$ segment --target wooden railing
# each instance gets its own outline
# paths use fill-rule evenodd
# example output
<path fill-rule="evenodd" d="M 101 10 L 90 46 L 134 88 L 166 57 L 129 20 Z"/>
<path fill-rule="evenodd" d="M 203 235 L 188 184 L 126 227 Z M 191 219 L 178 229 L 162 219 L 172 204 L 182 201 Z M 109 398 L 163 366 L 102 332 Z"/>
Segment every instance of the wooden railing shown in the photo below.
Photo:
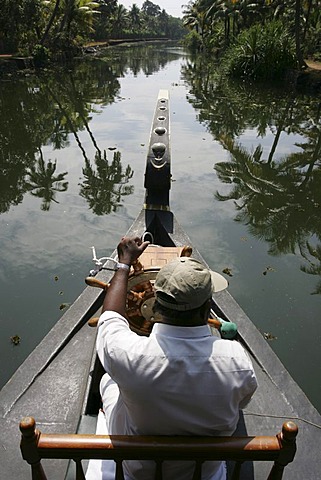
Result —
<path fill-rule="evenodd" d="M 76 480 L 84 480 L 85 478 L 81 462 L 84 459 L 113 459 L 116 463 L 116 469 L 115 480 L 124 480 L 122 464 L 123 460 L 154 460 L 156 464 L 155 480 L 162 480 L 162 462 L 166 460 L 195 460 L 195 467 L 192 480 L 200 480 L 203 461 L 232 460 L 236 462 L 232 478 L 234 480 L 239 478 L 241 466 L 244 461 L 270 461 L 274 462 L 267 480 L 281 480 L 284 468 L 294 459 L 296 448 L 296 437 L 299 429 L 296 424 L 289 421 L 284 423 L 281 432 L 274 436 L 213 437 L 179 436 L 119 436 L 68 434 L 45 434 L 36 429 L 36 423 L 33 417 L 25 417 L 20 423 L 22 456 L 31 466 L 33 480 L 48 480 L 41 464 L 41 459 L 73 459 L 76 463 Z"/>

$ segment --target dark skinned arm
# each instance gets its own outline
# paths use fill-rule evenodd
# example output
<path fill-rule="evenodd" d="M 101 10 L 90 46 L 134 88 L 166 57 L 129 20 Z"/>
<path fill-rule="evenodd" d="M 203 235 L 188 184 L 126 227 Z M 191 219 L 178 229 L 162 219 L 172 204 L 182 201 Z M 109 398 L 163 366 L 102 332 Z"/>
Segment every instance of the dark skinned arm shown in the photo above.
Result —
<path fill-rule="evenodd" d="M 125 316 L 127 289 L 129 270 L 123 269 L 123 268 L 116 271 L 108 289 L 103 304 L 102 313 L 107 310 L 116 312 L 123 316 Z M 148 246 L 149 242 L 142 242 L 139 237 L 123 237 L 117 248 L 119 263 L 122 263 L 131 266 Z"/>

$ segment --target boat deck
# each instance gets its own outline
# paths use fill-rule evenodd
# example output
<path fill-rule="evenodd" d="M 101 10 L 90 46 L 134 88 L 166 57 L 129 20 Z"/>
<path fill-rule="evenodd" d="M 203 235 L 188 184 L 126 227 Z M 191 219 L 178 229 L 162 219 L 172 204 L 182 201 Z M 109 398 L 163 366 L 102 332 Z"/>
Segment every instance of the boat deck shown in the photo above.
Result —
<path fill-rule="evenodd" d="M 95 424 L 95 417 L 83 416 L 84 399 L 87 395 L 88 384 L 87 380 L 93 367 L 88 360 L 93 357 L 96 329 L 88 327 L 87 320 L 96 313 L 102 298 L 102 291 L 88 286 L 75 302 L 13 376 L 0 392 L 0 418 L 1 440 L 0 454 L 1 478 L 11 478 L 17 480 L 24 480 L 30 477 L 29 466 L 22 460 L 19 447 L 20 438 L 19 423 L 23 416 L 32 416 L 36 419 L 38 428 L 49 433 L 75 433 L 79 426 L 79 419 L 82 418 L 81 427 L 91 434 Z M 221 314 L 237 324 L 242 342 L 252 358 L 259 384 L 258 389 L 253 399 L 241 416 L 238 429 L 238 434 L 257 435 L 272 435 L 280 430 L 283 422 L 288 419 L 293 419 L 298 425 L 297 452 L 294 462 L 285 469 L 284 480 L 321 480 L 321 462 L 319 453 L 321 442 L 321 417 L 286 370 L 261 334 L 227 291 L 216 293 L 214 299 Z M 259 462 L 253 464 L 249 463 L 242 466 L 242 479 L 266 479 L 270 465 Z M 43 463 L 49 479 L 65 479 L 68 463 L 62 460 L 48 460 Z M 174 219 L 175 241 L 184 246 L 188 239 Z M 142 212 L 129 233 L 141 235 L 143 231 L 144 215 Z M 99 272 L 99 278 L 103 281 L 108 281 L 111 273 Z M 200 257 L 195 250 L 193 256 Z"/>

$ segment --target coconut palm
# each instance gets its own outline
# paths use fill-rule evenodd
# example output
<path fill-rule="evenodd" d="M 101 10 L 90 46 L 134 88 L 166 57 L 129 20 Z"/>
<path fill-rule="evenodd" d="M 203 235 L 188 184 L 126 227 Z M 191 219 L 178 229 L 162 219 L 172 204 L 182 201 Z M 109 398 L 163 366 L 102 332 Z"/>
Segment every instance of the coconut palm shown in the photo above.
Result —
<path fill-rule="evenodd" d="M 197 33 L 200 33 L 200 13 L 196 3 L 191 1 L 186 5 L 185 4 L 185 8 L 183 11 L 183 19 L 184 25 L 188 28 L 192 30 L 195 29 Z"/>
<path fill-rule="evenodd" d="M 61 33 L 65 31 L 68 35 L 70 32 L 73 25 L 75 31 L 79 32 L 82 34 L 87 34 L 92 31 L 93 20 L 94 16 L 100 13 L 98 9 L 99 3 L 89 0 L 64 0 L 64 14 L 60 25 L 59 32 Z"/>
<path fill-rule="evenodd" d="M 141 19 L 140 10 L 137 4 L 133 4 L 129 12 L 129 17 L 132 23 L 132 27 L 134 32 L 138 32 L 141 26 Z"/>
<path fill-rule="evenodd" d="M 59 12 L 61 1 L 62 0 L 55 0 L 54 5 L 45 29 L 40 41 L 40 44 L 43 45 L 45 44 L 49 35 L 49 32 L 57 17 Z M 43 3 L 49 8 L 51 4 L 50 0 L 47 0 Z"/>
<path fill-rule="evenodd" d="M 128 12 L 126 8 L 122 5 L 120 5 L 122 4 L 118 5 L 114 12 L 112 16 L 112 32 L 114 36 L 120 38 L 122 34 L 126 27 L 128 20 Z"/>

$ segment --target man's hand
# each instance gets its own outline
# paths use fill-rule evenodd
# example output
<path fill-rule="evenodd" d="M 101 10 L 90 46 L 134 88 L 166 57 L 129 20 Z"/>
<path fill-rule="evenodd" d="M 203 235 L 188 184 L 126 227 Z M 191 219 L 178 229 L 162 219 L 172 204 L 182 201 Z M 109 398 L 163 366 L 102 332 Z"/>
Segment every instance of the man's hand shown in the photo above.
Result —
<path fill-rule="evenodd" d="M 128 265 L 132 265 L 143 252 L 147 247 L 149 243 L 148 241 L 142 242 L 139 237 L 123 237 L 117 248 L 119 261 L 120 262 Z"/>
<path fill-rule="evenodd" d="M 114 311 L 124 316 L 126 311 L 127 285 L 128 281 L 129 269 L 128 270 L 121 268 L 116 271 L 108 289 L 103 304 L 102 312 L 107 310 Z M 142 242 L 139 237 L 123 237 L 117 248 L 119 262 L 131 266 L 147 247 L 150 242 Z"/>

